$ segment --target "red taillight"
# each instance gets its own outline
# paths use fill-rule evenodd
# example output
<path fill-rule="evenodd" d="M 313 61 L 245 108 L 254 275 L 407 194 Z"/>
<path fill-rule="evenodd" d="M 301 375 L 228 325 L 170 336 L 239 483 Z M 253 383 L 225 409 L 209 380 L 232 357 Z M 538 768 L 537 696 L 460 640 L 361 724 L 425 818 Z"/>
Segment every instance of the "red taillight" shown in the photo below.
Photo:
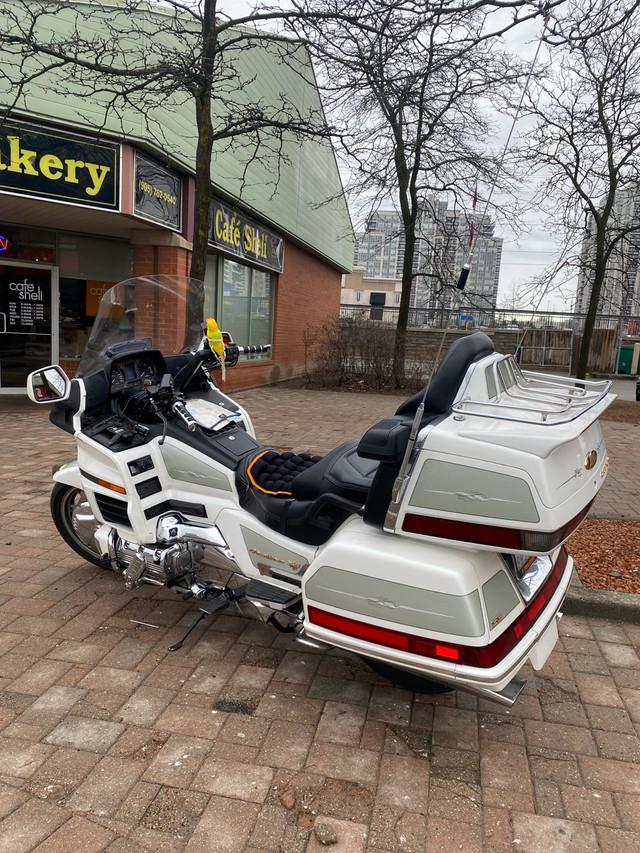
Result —
<path fill-rule="evenodd" d="M 549 553 L 574 532 L 590 510 L 594 497 L 578 514 L 560 529 L 550 532 L 540 532 L 469 522 L 450 520 L 409 513 L 404 517 L 402 528 L 406 532 L 503 549 L 542 553 Z"/>
<path fill-rule="evenodd" d="M 337 615 L 313 606 L 308 607 L 309 621 L 315 625 L 365 641 L 434 659 L 481 668 L 493 667 L 508 655 L 531 627 L 554 595 L 567 564 L 568 554 L 562 547 L 553 569 L 536 596 L 515 621 L 490 645 L 483 647 L 474 647 L 428 639 L 403 632 L 371 625 L 348 617 Z"/>

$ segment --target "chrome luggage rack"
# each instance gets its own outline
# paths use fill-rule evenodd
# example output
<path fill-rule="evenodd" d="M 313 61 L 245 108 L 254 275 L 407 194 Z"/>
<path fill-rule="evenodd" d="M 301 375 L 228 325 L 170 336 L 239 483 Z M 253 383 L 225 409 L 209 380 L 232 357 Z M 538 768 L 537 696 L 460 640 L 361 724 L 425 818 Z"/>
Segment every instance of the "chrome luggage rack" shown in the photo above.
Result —
<path fill-rule="evenodd" d="M 595 406 L 607 396 L 612 385 L 610 380 L 591 381 L 521 370 L 512 355 L 506 355 L 496 361 L 486 369 L 485 377 L 488 385 L 488 400 L 482 400 L 463 397 L 452 405 L 453 413 L 463 414 L 529 423 L 537 423 L 550 425 L 570 422 Z"/>

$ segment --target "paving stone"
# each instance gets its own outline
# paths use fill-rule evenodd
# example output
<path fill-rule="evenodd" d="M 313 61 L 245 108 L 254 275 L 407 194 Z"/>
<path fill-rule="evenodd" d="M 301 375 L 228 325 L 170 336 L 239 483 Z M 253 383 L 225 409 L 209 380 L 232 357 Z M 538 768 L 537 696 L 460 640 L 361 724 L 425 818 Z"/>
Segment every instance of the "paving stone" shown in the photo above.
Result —
<path fill-rule="evenodd" d="M 33 853 L 65 853 L 65 851 L 82 851 L 82 853 L 100 853 L 108 846 L 115 836 L 113 832 L 82 817 L 74 816 L 34 849 Z"/>
<path fill-rule="evenodd" d="M 620 822 L 618 818 L 613 796 L 608 792 L 573 786 L 562 785 L 560 789 L 566 817 L 570 820 L 577 820 L 587 823 L 608 826 L 616 828 L 620 827 Z"/>
<path fill-rule="evenodd" d="M 520 853 L 587 853 L 599 853 L 598 843 L 594 828 L 581 823 L 538 815 L 515 813 L 512 817 L 513 844 Z"/>
<path fill-rule="evenodd" d="M 623 700 L 625 707 L 629 714 L 631 720 L 635 723 L 640 723 L 640 689 L 630 689 L 620 688 L 620 694 Z"/>
<path fill-rule="evenodd" d="M 101 753 L 105 753 L 125 729 L 122 724 L 89 719 L 90 718 L 69 715 L 45 738 L 45 742 L 59 746 Z"/>
<path fill-rule="evenodd" d="M 79 786 L 68 802 L 68 806 L 75 811 L 92 813 L 101 816 L 110 816 L 114 814 L 123 799 L 145 769 L 138 762 L 106 756 L 95 766 L 86 778 Z"/>
<path fill-rule="evenodd" d="M 344 680 L 322 676 L 316 676 L 311 683 L 308 693 L 309 698 L 325 699 L 344 703 L 364 705 L 368 704 L 372 688 L 369 683 Z"/>
<path fill-rule="evenodd" d="M 224 715 L 220 714 L 216 715 L 225 722 L 218 734 L 218 740 L 228 742 L 233 744 L 254 747 L 259 747 L 264 741 L 272 725 L 279 725 L 279 721 L 272 721 L 267 718 L 258 718 L 240 714 L 231 713 Z M 292 731 L 296 731 L 296 727 L 292 727 Z M 285 724 L 286 728 L 292 724 Z"/>
<path fill-rule="evenodd" d="M 42 724 L 48 724 L 55 725 L 83 698 L 86 692 L 82 689 L 66 687 L 55 685 L 47 690 L 27 709 L 23 713 L 20 718 L 23 723 Z"/>
<path fill-rule="evenodd" d="M 564 818 L 565 814 L 564 806 L 560 792 L 560 787 L 557 783 L 543 779 L 533 779 L 533 795 L 535 806 L 535 813 L 551 817 Z"/>
<path fill-rule="evenodd" d="M 0 836 L 0 853 L 26 853 L 44 841 L 70 818 L 70 812 L 44 801 L 32 799 L 22 805 L 3 820 Z"/>
<path fill-rule="evenodd" d="M 268 717 L 273 719 L 288 720 L 292 722 L 307 723 L 315 725 L 319 719 L 322 711 L 323 703 L 318 699 L 304 699 L 302 695 L 297 695 L 293 693 L 285 693 L 280 691 L 277 693 L 267 692 L 263 697 L 256 710 L 256 715 L 260 717 Z"/>
<path fill-rule="evenodd" d="M 446 779 L 453 779 L 471 784 L 480 784 L 480 755 L 467 750 L 458 750 L 434 746 L 431 751 L 430 758 L 431 775 L 435 778 Z"/>
<path fill-rule="evenodd" d="M 525 794 L 531 794 L 531 779 L 527 755 L 525 749 L 511 744 L 501 744 L 489 742 L 484 747 L 481 757 L 481 764 L 482 784 L 489 787 L 509 790 Z"/>
<path fill-rule="evenodd" d="M 426 814 L 429 796 L 429 765 L 427 761 L 411 757 L 401 757 L 387 754 L 382 756 L 380 767 L 377 794 L 379 801 L 418 813 Z"/>
<path fill-rule="evenodd" d="M 143 780 L 171 787 L 188 786 L 211 749 L 212 741 L 205 739 L 172 734 L 153 759 L 150 765 L 145 772 Z"/>
<path fill-rule="evenodd" d="M 640 764 L 640 738 L 635 734 L 625 734 L 617 732 L 595 731 L 594 736 L 598 746 L 599 753 L 602 757 Z"/>
<path fill-rule="evenodd" d="M 640 658 L 633 647 L 629 645 L 624 645 L 619 642 L 609 642 L 599 644 L 605 659 L 610 667 L 625 668 L 636 668 L 640 667 Z"/>
<path fill-rule="evenodd" d="M 306 765 L 307 770 L 339 779 L 344 779 L 364 784 L 370 784 L 376 782 L 380 757 L 376 753 L 358 748 L 324 742 L 315 742 L 310 749 Z"/>
<path fill-rule="evenodd" d="M 91 771 L 100 760 L 100 756 L 93 752 L 84 752 L 74 749 L 68 749 L 58 748 L 50 756 L 38 769 L 33 778 L 34 782 L 39 782 L 43 784 L 50 784 L 70 786 L 75 788 Z"/>
<path fill-rule="evenodd" d="M 106 690 L 128 696 L 144 681 L 144 674 L 133 671 L 128 671 L 113 667 L 100 666 L 93 668 L 79 683 L 80 687 L 91 690 Z"/>
<path fill-rule="evenodd" d="M 216 796 L 213 796 L 203 814 L 190 840 L 185 849 L 185 853 L 212 853 L 211 841 L 215 837 L 215 847 L 216 853 L 244 853 L 247 841 L 252 832 L 259 813 L 259 807 L 253 803 L 248 803 Z"/>
<path fill-rule="evenodd" d="M 42 744 L 16 738 L 0 737 L 0 772 L 23 779 L 30 778 L 53 752 L 52 748 Z"/>
<path fill-rule="evenodd" d="M 114 815 L 114 819 L 131 825 L 136 826 L 141 820 L 160 791 L 163 790 L 161 785 L 139 781 L 129 790 Z M 179 789 L 164 789 L 169 790 L 179 791 Z"/>
<path fill-rule="evenodd" d="M 433 744 L 457 749 L 478 751 L 479 745 L 477 713 L 471 711 L 449 708 L 436 707 L 434 712 L 433 727 Z"/>
<path fill-rule="evenodd" d="M 437 817 L 428 817 L 426 853 L 443 853 L 447 851 L 461 850 L 467 853 L 483 853 L 484 849 L 482 828 L 474 824 L 468 824 Z"/>
<path fill-rule="evenodd" d="M 270 786 L 273 775 L 273 769 L 255 764 L 250 764 L 213 758 L 205 760 L 196 776 L 191 783 L 191 788 L 211 794 L 225 796 L 249 802 L 263 803 Z"/>
<path fill-rule="evenodd" d="M 114 716 L 117 721 L 127 723 L 145 726 L 151 725 L 171 702 L 174 696 L 174 691 L 160 688 L 146 687 L 142 685 L 125 703 Z"/>
<path fill-rule="evenodd" d="M 287 768 L 293 770 L 301 770 L 305 765 L 315 731 L 313 726 L 309 724 L 295 723 L 274 720 L 265 736 L 257 756 L 258 762 L 267 765 Z"/>
<path fill-rule="evenodd" d="M 588 716 L 590 725 L 595 734 L 595 730 L 603 730 L 609 732 L 617 732 L 625 734 L 634 734 L 634 729 L 630 716 L 626 709 L 611 708 L 604 706 L 599 706 L 585 705 L 585 709 Z"/>
<path fill-rule="evenodd" d="M 640 844 L 640 833 L 637 833 L 602 827 L 597 827 L 596 831 L 600 847 L 601 853 L 629 853 L 638 849 Z"/>
<path fill-rule="evenodd" d="M 209 796 L 196 792 L 162 787 L 148 807 L 141 820 L 141 827 L 160 832 L 178 842 L 182 845 L 189 840 L 209 800 Z"/>
<path fill-rule="evenodd" d="M 553 750 L 557 752 L 564 752 L 576 754 L 598 755 L 594 738 L 588 728 L 564 725 L 555 723 L 526 720 L 524 726 L 527 744 L 529 748 L 544 748 Z"/>
<path fill-rule="evenodd" d="M 366 710 L 361 706 L 346 703 L 329 701 L 325 703 L 323 712 L 317 727 L 316 735 L 318 739 L 338 743 L 352 744 L 360 741 L 364 725 L 366 721 Z"/>
<path fill-rule="evenodd" d="M 49 660 L 42 660 L 36 662 L 22 673 L 18 678 L 11 682 L 9 686 L 12 691 L 38 696 L 58 681 L 71 667 L 71 663 Z"/>
<path fill-rule="evenodd" d="M 389 687 L 376 686 L 373 689 L 373 693 L 370 701 L 368 714 L 369 718 L 397 725 L 408 725 L 410 721 L 413 696 L 412 692 Z"/>
<path fill-rule="evenodd" d="M 282 807 L 274 805 L 264 805 L 261 809 L 256 821 L 256 824 L 250 839 L 251 845 L 262 849 L 273 850 L 277 850 L 280 843 L 284 835 L 287 825 L 287 810 Z"/>
<path fill-rule="evenodd" d="M 575 676 L 582 702 L 586 704 L 601 705 L 612 707 L 623 708 L 624 704 L 614 680 L 610 677 L 585 674 L 577 674 Z"/>
<path fill-rule="evenodd" d="M 292 684 L 310 684 L 314 678 L 320 662 L 319 655 L 291 652 L 287 652 L 284 657 L 274 675 L 274 680 Z"/>
<path fill-rule="evenodd" d="M 479 824 L 483 822 L 482 807 L 482 789 L 476 785 L 470 785 L 456 780 L 436 779 L 430 779 L 427 807 L 429 815 L 467 823 Z"/>
<path fill-rule="evenodd" d="M 483 821 L 485 844 L 487 850 L 499 851 L 512 850 L 509 812 L 505 809 L 489 807 L 483 808 Z"/>
<path fill-rule="evenodd" d="M 226 714 L 212 711 L 210 707 L 191 707 L 183 705 L 171 704 L 160 715 L 154 723 L 156 729 L 189 736 L 215 739 L 227 718 Z"/>
<path fill-rule="evenodd" d="M 634 794 L 640 794 L 640 765 L 630 764 L 626 762 L 588 756 L 578 756 L 578 763 L 585 783 L 590 787 L 614 792 Z"/>

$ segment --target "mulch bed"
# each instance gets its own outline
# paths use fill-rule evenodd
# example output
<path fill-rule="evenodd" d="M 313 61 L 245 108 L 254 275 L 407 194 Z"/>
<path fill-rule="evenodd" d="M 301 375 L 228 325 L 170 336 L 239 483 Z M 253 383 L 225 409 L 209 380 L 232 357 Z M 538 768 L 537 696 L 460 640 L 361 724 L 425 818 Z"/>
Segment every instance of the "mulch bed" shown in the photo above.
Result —
<path fill-rule="evenodd" d="M 640 521 L 594 518 L 588 518 L 570 539 L 567 545 L 582 583 L 586 588 L 599 589 L 629 593 L 640 593 Z M 600 418 L 640 426 L 640 402 L 617 399 Z"/>
<path fill-rule="evenodd" d="M 580 580 L 585 588 L 600 589 L 629 593 L 640 593 L 640 522 L 623 520 L 588 518 L 568 541 L 567 548 L 573 558 Z"/>

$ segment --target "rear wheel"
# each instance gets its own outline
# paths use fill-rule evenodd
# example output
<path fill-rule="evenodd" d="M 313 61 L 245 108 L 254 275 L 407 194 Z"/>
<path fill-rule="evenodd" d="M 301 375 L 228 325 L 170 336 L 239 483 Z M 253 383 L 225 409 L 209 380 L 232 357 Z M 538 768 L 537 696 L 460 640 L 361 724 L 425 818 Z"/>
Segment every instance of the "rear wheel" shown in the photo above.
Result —
<path fill-rule="evenodd" d="M 370 658 L 363 658 L 366 664 L 378 674 L 397 686 L 409 690 L 416 693 L 433 694 L 437 694 L 451 692 L 454 688 L 444 684 L 437 682 L 428 679 Z"/>
<path fill-rule="evenodd" d="M 101 522 L 97 520 L 83 490 L 66 484 L 56 483 L 52 491 L 50 505 L 52 518 L 57 529 L 64 541 L 82 558 L 101 568 L 111 568 L 109 560 L 101 558 L 95 544 L 94 534 Z"/>

